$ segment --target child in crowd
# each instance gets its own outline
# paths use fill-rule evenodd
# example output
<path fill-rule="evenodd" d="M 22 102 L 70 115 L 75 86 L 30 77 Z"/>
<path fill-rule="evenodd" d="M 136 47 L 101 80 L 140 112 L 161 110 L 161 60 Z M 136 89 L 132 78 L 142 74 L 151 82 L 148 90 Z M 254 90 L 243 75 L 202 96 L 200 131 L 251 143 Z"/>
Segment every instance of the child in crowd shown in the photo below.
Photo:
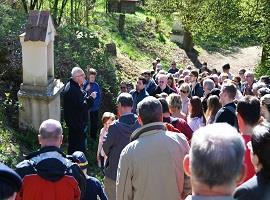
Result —
<path fill-rule="evenodd" d="M 83 199 L 96 200 L 97 200 L 97 196 L 98 196 L 100 200 L 107 200 L 107 196 L 105 194 L 101 184 L 99 180 L 95 178 L 90 176 L 87 174 L 87 170 L 88 162 L 84 153 L 80 151 L 77 151 L 72 154 L 72 156 L 73 160 L 79 165 L 84 174 L 86 178 L 86 191 L 85 198 Z"/>
<path fill-rule="evenodd" d="M 108 129 L 109 127 L 115 119 L 115 115 L 113 113 L 109 112 L 105 112 L 102 117 L 102 121 L 103 127 L 100 131 L 99 141 L 97 153 L 97 158 L 98 166 L 102 169 L 104 168 L 104 164 L 106 160 L 106 156 L 102 148 L 103 143 L 104 139 L 104 136 L 105 138 L 108 132 Z"/>

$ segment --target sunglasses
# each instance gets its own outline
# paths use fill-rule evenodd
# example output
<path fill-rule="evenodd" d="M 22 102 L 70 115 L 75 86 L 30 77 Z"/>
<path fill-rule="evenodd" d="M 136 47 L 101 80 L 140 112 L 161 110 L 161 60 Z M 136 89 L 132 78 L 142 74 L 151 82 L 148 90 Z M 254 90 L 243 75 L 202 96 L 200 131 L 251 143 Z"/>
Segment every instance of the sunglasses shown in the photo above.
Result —
<path fill-rule="evenodd" d="M 164 84 L 166 82 L 164 81 L 159 81 L 159 83 Z"/>
<path fill-rule="evenodd" d="M 180 90 L 180 92 L 184 93 L 184 94 L 188 93 L 188 91 Z"/>

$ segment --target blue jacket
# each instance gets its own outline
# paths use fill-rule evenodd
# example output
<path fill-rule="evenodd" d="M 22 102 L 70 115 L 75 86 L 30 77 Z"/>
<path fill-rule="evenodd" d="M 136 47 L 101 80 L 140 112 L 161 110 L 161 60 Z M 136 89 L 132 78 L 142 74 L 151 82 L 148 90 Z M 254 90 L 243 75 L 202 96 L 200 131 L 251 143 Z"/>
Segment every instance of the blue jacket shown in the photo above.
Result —
<path fill-rule="evenodd" d="M 97 96 L 94 100 L 94 101 L 93 105 L 88 109 L 91 111 L 98 111 L 100 106 L 101 100 L 101 91 L 100 87 L 97 82 L 91 83 L 88 82 L 90 81 L 85 81 L 83 85 L 83 89 L 88 93 L 89 96 L 92 92 L 97 92 Z M 88 85 L 90 84 L 90 90 L 88 86 Z"/>
<path fill-rule="evenodd" d="M 137 104 L 141 101 L 146 97 L 150 95 L 148 93 L 145 89 L 145 87 L 143 90 L 139 92 L 137 91 L 136 90 L 136 89 L 131 90 L 130 93 L 132 95 L 133 99 L 133 103 L 132 112 L 136 114 Z"/>

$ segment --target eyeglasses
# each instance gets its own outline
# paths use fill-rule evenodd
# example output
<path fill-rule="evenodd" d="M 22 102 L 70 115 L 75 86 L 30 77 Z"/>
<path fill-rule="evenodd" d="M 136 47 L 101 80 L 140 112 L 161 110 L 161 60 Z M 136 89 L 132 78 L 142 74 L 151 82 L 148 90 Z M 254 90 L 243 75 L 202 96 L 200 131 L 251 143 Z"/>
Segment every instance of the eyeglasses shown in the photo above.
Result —
<path fill-rule="evenodd" d="M 85 74 L 79 74 L 81 75 L 77 75 L 76 77 L 85 77 Z"/>
<path fill-rule="evenodd" d="M 180 92 L 184 93 L 184 94 L 188 93 L 188 91 L 180 90 Z"/>

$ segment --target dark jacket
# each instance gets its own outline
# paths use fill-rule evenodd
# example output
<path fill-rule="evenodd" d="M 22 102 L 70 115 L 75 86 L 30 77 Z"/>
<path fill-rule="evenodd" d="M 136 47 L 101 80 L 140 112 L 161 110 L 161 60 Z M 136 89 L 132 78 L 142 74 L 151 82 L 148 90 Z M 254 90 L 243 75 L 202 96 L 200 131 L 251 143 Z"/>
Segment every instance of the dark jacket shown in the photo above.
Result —
<path fill-rule="evenodd" d="M 196 83 L 195 87 L 193 88 L 191 87 L 190 97 L 191 96 L 195 96 L 202 97 L 204 93 L 202 86 L 201 87 L 200 83 Z"/>
<path fill-rule="evenodd" d="M 183 133 L 186 137 L 188 141 L 191 140 L 193 132 L 192 130 L 189 126 L 186 121 L 180 118 L 168 117 L 163 117 L 163 122 L 165 122 L 171 124 L 178 130 L 179 130 L 180 133 Z"/>
<path fill-rule="evenodd" d="M 153 78 L 151 78 L 148 82 L 145 88 L 146 88 L 146 91 L 150 94 L 148 95 L 152 95 L 156 89 L 157 87 L 157 85 Z"/>
<path fill-rule="evenodd" d="M 97 196 L 99 196 L 100 200 L 107 200 L 107 196 L 105 194 L 101 184 L 99 180 L 93 177 L 89 177 L 91 176 L 87 177 L 86 188 L 86 193 L 85 200 L 97 200 Z"/>
<path fill-rule="evenodd" d="M 84 197 L 86 183 L 86 179 L 84 175 L 79 166 L 68 159 L 65 155 L 58 147 L 51 146 L 49 147 L 43 147 L 38 151 L 26 156 L 26 160 L 25 160 L 16 165 L 16 171 L 23 179 L 27 175 L 38 175 L 47 181 L 54 182 L 58 181 L 66 175 L 73 176 L 76 180 L 79 187 L 81 191 L 81 197 Z"/>
<path fill-rule="evenodd" d="M 132 112 L 136 114 L 137 104 L 141 101 L 146 97 L 150 95 L 148 93 L 145 89 L 145 87 L 143 90 L 139 91 L 139 92 L 134 89 L 130 91 L 131 96 L 132 94 L 133 99 L 133 103 Z"/>
<path fill-rule="evenodd" d="M 66 84 L 63 92 L 64 108 L 64 118 L 66 123 L 69 128 L 73 126 L 73 129 L 83 130 L 84 129 L 84 125 L 87 123 L 88 115 L 87 111 L 89 107 L 93 104 L 94 101 L 92 97 L 87 96 L 87 94 L 81 90 L 80 86 L 74 81 L 71 78 L 67 84 Z"/>
<path fill-rule="evenodd" d="M 123 115 L 113 124 L 109 127 L 107 136 L 103 144 L 103 149 L 105 153 L 108 157 L 105 166 L 105 176 L 106 176 L 113 180 L 116 180 L 117 171 L 118 163 L 122 149 L 130 142 L 130 137 L 133 132 L 134 131 L 138 128 L 140 127 L 136 115 L 132 113 L 124 115 Z"/>
<path fill-rule="evenodd" d="M 234 194 L 234 198 L 238 200 L 269 200 L 270 198 L 270 178 L 266 179 L 263 174 L 263 171 L 260 171 L 254 176 L 250 179 L 241 185 L 237 188 L 236 189 Z"/>
<path fill-rule="evenodd" d="M 157 93 L 158 94 L 164 93 L 163 92 L 168 94 L 168 95 L 172 93 L 176 93 L 176 91 L 172 89 L 172 88 L 167 85 L 165 89 L 164 90 L 160 90 L 162 89 L 158 86 L 154 92 L 153 92 L 152 96 L 156 97 Z"/>
<path fill-rule="evenodd" d="M 215 117 L 215 121 L 213 122 L 217 123 L 221 122 L 225 122 L 238 129 L 238 123 L 236 113 L 236 105 L 232 102 L 233 103 L 229 103 L 222 107 L 217 113 Z"/>
<path fill-rule="evenodd" d="M 95 99 L 94 100 L 93 104 L 90 108 L 90 111 L 98 111 L 100 106 L 101 100 L 101 92 L 99 84 L 97 82 L 91 83 L 88 82 L 90 81 L 85 81 L 83 85 L 83 88 L 87 93 L 89 96 L 92 92 L 96 92 L 97 95 Z M 87 86 L 89 85 L 90 84 L 89 90 Z"/>

